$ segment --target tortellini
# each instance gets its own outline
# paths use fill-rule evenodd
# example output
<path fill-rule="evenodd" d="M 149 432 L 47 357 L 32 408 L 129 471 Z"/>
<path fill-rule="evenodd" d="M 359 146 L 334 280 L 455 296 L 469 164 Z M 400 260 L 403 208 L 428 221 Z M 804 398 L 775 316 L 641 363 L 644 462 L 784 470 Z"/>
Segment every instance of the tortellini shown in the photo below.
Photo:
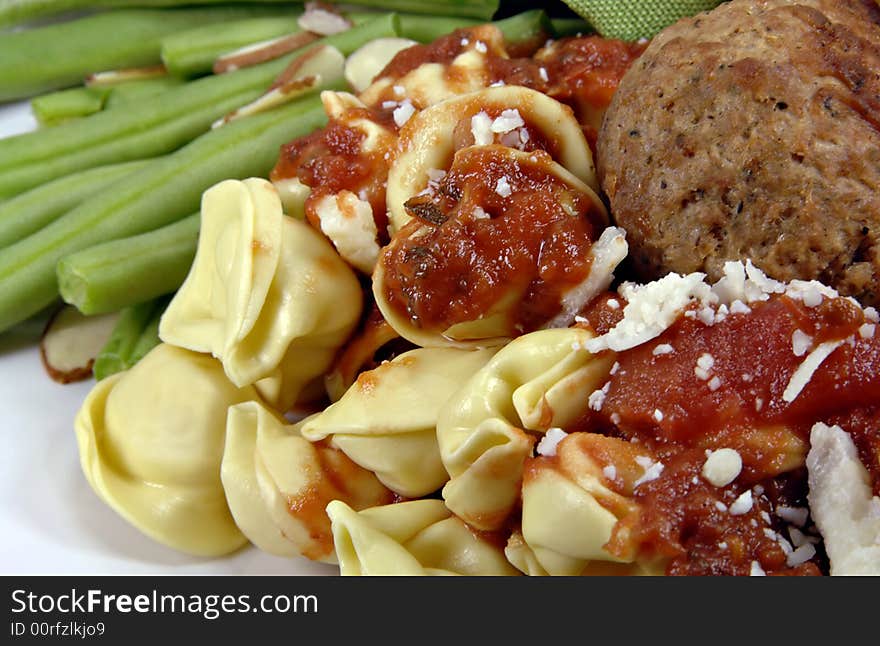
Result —
<path fill-rule="evenodd" d="M 229 409 L 225 449 L 222 460 L 221 477 L 232 514 L 241 530 L 250 541 L 267 552 L 282 556 L 303 555 L 313 560 L 332 563 L 336 561 L 329 519 L 324 511 L 331 500 L 344 501 L 358 509 L 392 502 L 393 494 L 378 482 L 373 474 L 359 467 L 339 451 L 321 443 L 312 443 L 302 438 L 297 427 L 288 425 L 258 402 L 246 402 Z"/>
<path fill-rule="evenodd" d="M 581 128 L 570 109 L 543 93 L 522 86 L 502 86 L 482 89 L 476 92 L 455 96 L 432 106 L 413 116 L 401 129 L 397 153 L 389 170 L 386 200 L 392 228 L 399 231 L 411 218 L 404 206 L 407 200 L 429 188 L 432 171 L 447 170 L 457 149 L 467 145 L 484 145 L 498 143 L 524 151 L 545 150 L 566 170 L 589 187 L 590 194 L 599 191 L 591 152 Z"/>
<path fill-rule="evenodd" d="M 277 191 L 268 181 L 254 178 L 242 181 L 228 180 L 211 187 L 203 196 L 201 228 L 197 252 L 191 271 L 161 319 L 160 334 L 163 341 L 196 351 L 210 353 L 220 360 L 230 380 L 238 386 L 255 385 L 262 397 L 282 412 L 290 408 L 309 383 L 324 376 L 336 352 L 356 326 L 362 309 L 362 292 L 356 276 L 325 239 L 305 223 L 283 215 Z"/>
<path fill-rule="evenodd" d="M 446 505 L 459 517 L 479 530 L 495 530 L 503 526 L 518 501 L 525 460 L 531 455 L 537 435 L 555 427 L 564 428 L 588 413 L 588 396 L 603 385 L 614 361 L 613 353 L 594 355 L 583 349 L 583 344 L 593 336 L 588 330 L 576 328 L 537 331 L 520 337 L 504 347 L 450 399 L 440 412 L 437 431 L 442 461 L 451 477 L 442 492 Z"/>
<path fill-rule="evenodd" d="M 449 348 L 420 349 L 404 353 L 372 370 L 362 373 L 339 401 L 303 422 L 301 428 L 303 437 L 314 442 L 330 437 L 333 444 L 358 464 L 374 473 L 387 487 L 406 497 L 419 497 L 438 491 L 448 479 L 438 448 L 436 430 L 438 415 L 454 392 L 489 361 L 495 351 L 490 349 L 468 351 Z"/>
<path fill-rule="evenodd" d="M 527 462 L 523 481 L 521 531 L 514 534 L 509 541 L 506 551 L 509 560 L 526 574 L 568 576 L 592 574 L 662 574 L 665 564 L 657 560 L 647 561 L 638 559 L 634 546 L 629 545 L 624 535 L 622 553 L 612 553 L 606 548 L 618 519 L 640 512 L 633 495 L 634 489 L 646 470 L 638 460 L 649 460 L 650 456 L 638 446 L 626 441 L 597 434 L 579 432 L 567 436 L 558 444 L 555 456 L 530 458 Z"/>
<path fill-rule="evenodd" d="M 409 575 L 414 576 L 437 575 L 463 575 L 486 576 L 514 575 L 518 573 L 507 561 L 500 547 L 469 529 L 462 521 L 451 514 L 441 501 L 433 499 L 422 499 L 366 509 L 358 513 L 341 501 L 331 502 L 326 509 L 332 521 L 332 529 L 342 575 Z"/>
<path fill-rule="evenodd" d="M 461 51 L 449 62 L 425 62 L 402 74 L 384 74 L 377 78 L 359 96 L 367 105 L 376 105 L 395 88 L 399 88 L 399 98 L 407 100 L 420 109 L 433 105 L 451 97 L 489 86 L 491 73 L 487 62 L 488 56 L 507 57 L 502 33 L 493 25 L 481 25 L 469 29 L 469 37 L 459 43 Z"/>
<path fill-rule="evenodd" d="M 247 542 L 230 515 L 220 477 L 220 465 L 224 447 L 227 407 L 259 397 L 253 387 L 238 388 L 228 381 L 220 364 L 214 358 L 161 343 L 131 369 L 100 381 L 89 394 L 76 418 L 75 427 L 82 469 L 91 486 L 101 499 L 134 526 L 158 542 L 187 553 L 203 556 L 218 556 L 237 550 Z"/>

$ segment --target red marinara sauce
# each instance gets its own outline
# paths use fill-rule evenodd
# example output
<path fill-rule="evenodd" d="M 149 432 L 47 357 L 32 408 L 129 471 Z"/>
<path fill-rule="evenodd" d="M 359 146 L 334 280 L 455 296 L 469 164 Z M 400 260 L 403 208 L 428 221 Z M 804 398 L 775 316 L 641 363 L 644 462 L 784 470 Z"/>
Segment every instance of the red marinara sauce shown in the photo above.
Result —
<path fill-rule="evenodd" d="M 306 203 L 306 216 L 313 225 L 320 229 L 319 221 L 313 207 L 322 197 L 348 190 L 370 203 L 379 231 L 384 231 L 387 226 L 385 203 L 385 190 L 388 172 L 387 151 L 382 148 L 369 152 L 362 150 L 366 135 L 363 131 L 331 118 L 325 127 L 282 146 L 280 156 L 270 175 L 272 181 L 295 177 L 312 190 Z M 355 116 L 373 121 L 390 129 L 396 130 L 390 110 L 379 108 L 371 109 L 366 108 L 353 110 Z"/>
<path fill-rule="evenodd" d="M 479 319 L 504 299 L 513 297 L 508 307 L 511 334 L 535 329 L 559 312 L 562 293 L 588 276 L 590 265 L 589 249 L 604 224 L 605 215 L 591 196 L 562 181 L 550 170 L 548 154 L 538 151 L 513 156 L 510 148 L 495 145 L 465 148 L 456 154 L 452 167 L 440 183 L 436 195 L 408 202 L 408 209 L 414 217 L 398 234 L 380 258 L 385 267 L 384 291 L 390 305 L 423 329 L 441 332 L 455 324 Z"/>
<path fill-rule="evenodd" d="M 667 557 L 669 574 L 749 574 L 755 562 L 768 574 L 820 574 L 826 567 L 821 549 L 808 562 L 788 564 L 791 530 L 777 512 L 780 507 L 805 508 L 807 488 L 805 462 L 811 427 L 817 422 L 839 425 L 853 436 L 876 493 L 880 486 L 880 337 L 857 305 L 845 298 L 827 298 L 816 308 L 784 295 L 772 295 L 768 300 L 750 304 L 751 311 L 728 314 L 710 325 L 691 315 L 682 316 L 657 339 L 619 353 L 600 411 L 590 419 L 593 430 L 625 439 L 645 447 L 664 465 L 659 477 L 636 488 L 639 513 L 620 519 L 607 548 L 623 550 L 624 542 L 635 541 L 643 555 Z M 735 449 L 744 463 L 740 475 L 729 486 L 715 487 L 700 475 L 708 452 L 722 448 Z M 791 387 L 794 375 L 815 347 L 826 341 L 835 346 L 799 391 Z M 617 308 L 604 315 L 594 306 L 585 318 L 590 321 L 602 321 L 619 316 Z M 745 513 L 731 514 L 731 505 L 743 494 L 752 501 Z M 795 333 L 809 337 L 809 347 L 796 348 Z M 599 300 L 601 309 L 607 308 L 608 298 Z"/>

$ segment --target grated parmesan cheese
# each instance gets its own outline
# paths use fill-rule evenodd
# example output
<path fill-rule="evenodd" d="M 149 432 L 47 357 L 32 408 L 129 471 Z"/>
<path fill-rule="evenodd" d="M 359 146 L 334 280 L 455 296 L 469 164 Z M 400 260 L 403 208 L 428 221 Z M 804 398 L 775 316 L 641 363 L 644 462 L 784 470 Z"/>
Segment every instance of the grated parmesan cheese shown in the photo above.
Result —
<path fill-rule="evenodd" d="M 509 132 L 526 125 L 518 110 L 514 109 L 507 109 L 503 110 L 500 116 L 493 121 L 490 128 L 493 133 L 501 134 Z"/>
<path fill-rule="evenodd" d="M 471 121 L 471 132 L 474 139 L 475 145 L 488 145 L 493 143 L 494 139 L 491 128 L 493 122 L 486 112 L 482 111 L 472 116 Z"/>
<path fill-rule="evenodd" d="M 507 177 L 503 175 L 497 182 L 495 188 L 495 192 L 500 196 L 504 198 L 508 197 L 512 194 L 512 190 Z"/>
<path fill-rule="evenodd" d="M 674 348 L 669 344 L 657 344 L 652 351 L 653 356 L 665 355 L 670 354 L 674 352 Z"/>
<path fill-rule="evenodd" d="M 792 349 L 795 356 L 802 356 L 813 346 L 813 338 L 797 328 L 792 335 Z"/>
<path fill-rule="evenodd" d="M 815 556 L 816 552 L 815 546 L 811 543 L 807 542 L 788 553 L 786 562 L 789 567 L 795 567 L 807 562 Z"/>
<path fill-rule="evenodd" d="M 393 118 L 397 126 L 401 127 L 415 114 L 416 110 L 410 100 L 406 99 L 393 111 Z"/>
<path fill-rule="evenodd" d="M 548 429 L 537 445 L 536 450 L 538 454 L 547 457 L 551 457 L 556 455 L 558 443 L 568 435 L 562 428 L 555 427 Z"/>
<path fill-rule="evenodd" d="M 660 462 L 656 462 L 645 456 L 637 456 L 635 459 L 636 463 L 643 467 L 645 470 L 644 474 L 633 483 L 633 487 L 636 488 L 642 484 L 655 480 L 660 477 L 664 469 L 664 465 Z"/>
<path fill-rule="evenodd" d="M 742 465 L 742 460 L 740 455 L 736 450 L 729 448 L 722 448 L 715 451 L 710 451 L 704 464 L 701 471 L 702 477 L 712 484 L 717 487 L 723 487 L 728 485 L 734 481 L 741 473 Z"/>
<path fill-rule="evenodd" d="M 729 506 L 729 514 L 736 516 L 743 515 L 752 509 L 753 503 L 752 493 L 751 490 L 746 490 Z"/>
<path fill-rule="evenodd" d="M 782 395 L 783 400 L 789 403 L 795 400 L 809 382 L 815 372 L 824 360 L 838 348 L 844 342 L 840 340 L 834 341 L 823 342 L 810 353 L 792 375 L 788 384 Z"/>
<path fill-rule="evenodd" d="M 810 511 L 806 508 L 800 507 L 778 506 L 775 511 L 776 515 L 787 522 L 797 526 L 798 527 L 803 527 L 806 523 Z"/>
<path fill-rule="evenodd" d="M 584 346 L 594 354 L 607 349 L 618 351 L 630 349 L 657 337 L 671 325 L 689 304 L 695 302 L 710 302 L 715 298 L 707 284 L 703 282 L 704 274 L 696 273 L 685 275 L 670 273 L 660 279 L 644 285 L 639 285 L 629 282 L 623 283 L 619 289 L 621 296 L 628 302 L 624 308 L 624 317 L 616 326 L 603 335 L 588 340 Z"/>

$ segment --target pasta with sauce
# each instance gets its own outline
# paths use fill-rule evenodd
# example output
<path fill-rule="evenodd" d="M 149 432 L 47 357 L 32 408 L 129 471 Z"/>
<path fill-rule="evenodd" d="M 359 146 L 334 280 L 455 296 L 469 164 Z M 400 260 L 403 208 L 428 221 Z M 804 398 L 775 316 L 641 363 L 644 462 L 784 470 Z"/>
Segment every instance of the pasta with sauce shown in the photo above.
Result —
<path fill-rule="evenodd" d="M 161 320 L 160 335 L 164 341 L 198 352 L 209 352 L 220 359 L 230 380 L 240 386 L 255 385 L 261 395 L 281 412 L 288 410 L 314 380 L 321 378 L 331 364 L 334 355 L 356 325 L 362 308 L 361 290 L 352 271 L 321 236 L 305 224 L 283 215 L 280 199 L 271 182 L 251 178 L 242 182 L 229 179 L 209 189 L 204 195 L 199 246 L 189 276 L 173 298 Z"/>
<path fill-rule="evenodd" d="M 518 338 L 505 346 L 447 402 L 440 414 L 437 431 L 441 457 L 451 479 L 443 488 L 443 498 L 451 511 L 477 529 L 490 531 L 501 528 L 515 508 L 519 495 L 524 465 L 539 435 L 551 429 L 576 423 L 586 412 L 589 394 L 603 386 L 613 362 L 613 356 L 594 356 L 579 349 L 592 335 L 586 329 L 568 328 L 534 332 Z"/>
<path fill-rule="evenodd" d="M 487 537 L 477 535 L 455 516 L 438 500 L 425 499 L 372 508 L 357 513 L 341 501 L 331 502 L 326 509 L 330 517 L 342 575 L 405 575 L 416 576 L 437 575 L 508 576 L 517 574 L 516 570 L 508 563 L 499 545 Z"/>
<path fill-rule="evenodd" d="M 329 438 L 329 442 L 358 464 L 376 474 L 383 484 L 400 495 L 412 498 L 431 494 L 441 488 L 449 478 L 441 459 L 436 430 L 438 417 L 457 388 L 485 365 L 495 353 L 490 349 L 468 351 L 449 348 L 420 348 L 402 354 L 372 370 L 363 372 L 341 398 L 318 414 L 308 418 L 300 425 L 303 437 L 313 442 Z"/>
<path fill-rule="evenodd" d="M 725 264 L 722 278 L 710 284 L 703 273 L 671 274 L 643 285 L 621 279 L 630 246 L 601 199 L 593 162 L 598 127 L 619 80 L 646 45 L 577 36 L 510 53 L 497 28 L 482 26 L 455 32 L 433 43 L 405 48 L 360 93 L 323 92 L 328 126 L 284 146 L 270 181 L 223 182 L 205 194 L 198 253 L 189 277 L 162 321 L 163 353 L 210 365 L 219 395 L 193 405 L 198 417 L 210 403 L 210 442 L 220 472 L 191 503 L 221 526 L 217 540 L 227 550 L 248 540 L 268 553 L 338 563 L 342 575 L 499 575 L 812 574 L 870 569 L 880 536 L 871 515 L 880 503 L 879 315 L 816 281 L 777 282 L 747 260 Z M 100 478 L 113 457 L 100 454 L 96 437 L 113 380 L 89 398 L 78 422 L 84 464 L 94 485 L 123 515 L 130 514 Z M 291 425 L 291 406 L 313 395 L 321 384 L 329 396 Z M 145 379 L 156 358 L 118 379 L 120 384 Z M 145 530 L 178 547 L 193 537 L 167 539 L 179 526 Z M 178 458 L 202 476 L 199 459 L 184 452 Z M 178 489 L 151 491 L 154 506 Z M 853 495 L 839 498 L 834 487 L 843 481 Z M 154 475 L 136 472 L 135 491 Z"/>
<path fill-rule="evenodd" d="M 303 439 L 297 427 L 289 425 L 260 403 L 252 401 L 228 408 L 226 439 L 220 473 L 232 515 L 244 534 L 251 542 L 270 553 L 283 556 L 301 555 L 313 560 L 336 563 L 329 522 L 323 508 L 331 501 L 344 501 L 358 509 L 384 504 L 393 500 L 393 494 L 380 483 L 372 473 L 357 466 L 338 450 L 321 443 L 313 443 Z"/>

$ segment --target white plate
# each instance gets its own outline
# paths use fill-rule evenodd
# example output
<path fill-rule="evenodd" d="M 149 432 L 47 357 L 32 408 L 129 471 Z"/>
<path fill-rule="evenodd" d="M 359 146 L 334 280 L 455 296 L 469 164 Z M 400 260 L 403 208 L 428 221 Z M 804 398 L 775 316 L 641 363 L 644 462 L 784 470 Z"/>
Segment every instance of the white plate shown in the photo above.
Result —
<path fill-rule="evenodd" d="M 181 554 L 152 541 L 121 519 L 95 496 L 81 472 L 73 427 L 74 415 L 94 382 L 60 385 L 50 380 L 42 368 L 37 347 L 42 321 L 32 321 L 0 335 L 0 435 L 0 574 L 283 574 L 310 575 L 338 573 L 338 569 L 302 559 L 279 559 L 249 547 L 229 557 L 217 559 L 197 558 Z M 26 104 L 0 105 L 0 138 L 35 128 L 35 122 Z"/>

